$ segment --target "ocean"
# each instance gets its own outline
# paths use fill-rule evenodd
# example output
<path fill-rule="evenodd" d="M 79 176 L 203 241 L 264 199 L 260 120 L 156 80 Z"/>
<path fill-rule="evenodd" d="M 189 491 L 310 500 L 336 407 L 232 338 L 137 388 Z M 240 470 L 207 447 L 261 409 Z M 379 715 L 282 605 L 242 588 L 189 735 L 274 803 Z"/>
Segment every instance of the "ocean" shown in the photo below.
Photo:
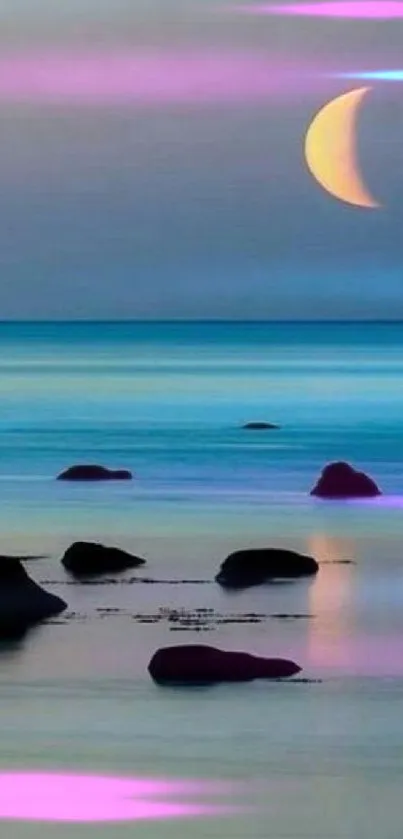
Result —
<path fill-rule="evenodd" d="M 209 801 L 225 811 L 104 823 L 94 807 L 92 822 L 74 821 L 78 792 L 70 789 L 69 817 L 62 808 L 50 820 L 23 803 L 9 815 L 5 783 L 0 783 L 0 816 L 8 839 L 77 839 L 138 836 L 145 839 L 269 839 L 401 839 L 403 654 L 403 443 L 403 325 L 398 323 L 0 323 L 0 553 L 42 555 L 25 564 L 32 577 L 68 602 L 68 612 L 30 632 L 22 643 L 0 649 L 0 773 L 60 773 L 210 784 Z M 157 647 L 178 643 L 202 643 L 295 659 L 308 682 L 255 683 L 194 689 L 157 687 L 148 676 L 147 663 Z M 226 593 L 213 582 L 215 573 L 230 550 L 277 545 L 313 554 L 321 565 L 316 579 Z M 59 563 L 65 549 L 76 539 L 96 540 L 131 550 L 148 560 L 143 569 L 89 585 L 74 584 Z M 372 475 L 384 493 L 379 500 L 361 502 L 323 502 L 308 494 L 327 461 L 345 459 Z M 90 485 L 58 482 L 54 479 L 66 466 L 86 461 L 132 470 L 134 481 Z M 14 779 L 19 803 L 54 794 L 39 791 L 32 777 Z M 281 427 L 258 433 L 241 427 L 253 419 L 276 423 Z M 245 622 L 245 614 L 259 615 L 257 622 Z"/>

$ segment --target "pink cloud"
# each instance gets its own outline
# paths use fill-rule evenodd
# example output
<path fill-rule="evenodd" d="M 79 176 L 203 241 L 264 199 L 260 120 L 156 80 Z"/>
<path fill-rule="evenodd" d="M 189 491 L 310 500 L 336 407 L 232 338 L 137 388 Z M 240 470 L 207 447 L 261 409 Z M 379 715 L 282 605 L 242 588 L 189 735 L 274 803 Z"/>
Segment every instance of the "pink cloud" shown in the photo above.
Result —
<path fill-rule="evenodd" d="M 243 5 L 234 9 L 243 13 L 254 15 L 272 15 L 305 16 L 332 18 L 371 19 L 403 19 L 403 2 L 394 2 L 390 0 L 360 0 L 351 2 L 345 0 L 340 2 L 324 2 L 302 3 L 287 5 L 259 4 Z"/>
<path fill-rule="evenodd" d="M 228 103 L 242 101 L 259 101 L 300 88 L 304 78 L 315 79 L 315 69 L 300 62 L 284 61 L 253 53 L 200 53 L 194 52 L 162 53 L 143 52 L 136 54 L 113 53 L 67 54 L 59 53 L 8 55 L 0 57 L 0 102 L 44 103 L 93 105 L 177 103 L 181 104 Z"/>

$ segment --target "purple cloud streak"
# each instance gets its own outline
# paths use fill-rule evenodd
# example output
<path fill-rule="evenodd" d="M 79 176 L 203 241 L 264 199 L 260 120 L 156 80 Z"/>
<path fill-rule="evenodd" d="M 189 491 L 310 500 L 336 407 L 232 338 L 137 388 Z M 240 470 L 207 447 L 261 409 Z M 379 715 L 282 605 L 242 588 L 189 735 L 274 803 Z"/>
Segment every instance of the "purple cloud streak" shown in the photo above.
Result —
<path fill-rule="evenodd" d="M 0 57 L 0 102 L 25 103 L 97 105 L 163 104 L 168 103 L 187 104 L 253 102 L 301 90 L 309 78 L 310 85 L 317 84 L 323 73 L 315 66 L 254 53 L 144 52 L 136 53 L 77 53 L 11 54 Z"/>
<path fill-rule="evenodd" d="M 349 0 L 342 2 L 321 2 L 292 4 L 288 5 L 269 4 L 265 3 L 259 4 L 244 5 L 237 7 L 233 7 L 234 10 L 246 14 L 261 15 L 303 16 L 329 18 L 364 19 L 403 19 L 403 2 L 388 0 L 364 0 L 349 2 Z"/>

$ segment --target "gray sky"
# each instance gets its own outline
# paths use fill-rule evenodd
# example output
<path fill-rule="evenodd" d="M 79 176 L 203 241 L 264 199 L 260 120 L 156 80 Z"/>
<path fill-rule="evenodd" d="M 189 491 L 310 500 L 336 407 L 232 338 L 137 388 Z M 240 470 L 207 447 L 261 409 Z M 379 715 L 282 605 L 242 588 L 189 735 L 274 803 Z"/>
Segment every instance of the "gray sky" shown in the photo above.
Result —
<path fill-rule="evenodd" d="M 403 318 L 403 241 L 401 219 L 403 188 L 403 84 L 375 84 L 363 107 L 359 127 L 360 162 L 367 184 L 384 206 L 378 212 L 351 207 L 326 194 L 308 173 L 303 156 L 303 138 L 314 113 L 331 98 L 362 83 L 322 78 L 328 70 L 376 69 L 400 66 L 403 21 L 341 21 L 288 18 L 247 18 L 220 7 L 218 0 L 75 0 L 57 4 L 44 0 L 0 0 L 0 310 L 2 318 L 215 318 Z M 93 56 L 107 67 L 94 96 L 94 81 L 82 82 L 82 65 L 78 66 L 74 85 L 70 79 L 75 60 Z M 122 55 L 129 61 L 146 58 L 143 94 L 127 90 Z M 53 86 L 50 100 L 33 82 L 27 61 L 44 68 Z M 284 68 L 315 71 L 306 80 L 284 81 Z M 2 57 L 11 62 L 10 83 L 2 88 Z M 267 63 L 268 82 L 261 83 L 261 71 L 253 69 L 255 60 Z M 171 63 L 179 57 L 179 69 Z"/>

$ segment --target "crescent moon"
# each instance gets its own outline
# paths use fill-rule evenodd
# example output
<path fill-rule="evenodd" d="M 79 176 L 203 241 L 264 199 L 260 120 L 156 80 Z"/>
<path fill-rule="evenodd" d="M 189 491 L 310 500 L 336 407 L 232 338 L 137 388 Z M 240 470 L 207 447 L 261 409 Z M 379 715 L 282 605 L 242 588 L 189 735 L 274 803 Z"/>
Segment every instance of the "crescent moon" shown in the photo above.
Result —
<path fill-rule="evenodd" d="M 316 114 L 308 129 L 305 140 L 305 157 L 310 172 L 323 188 L 335 197 L 349 204 L 367 208 L 379 208 L 380 204 L 374 198 L 366 187 L 359 168 L 357 145 L 357 113 L 364 97 L 372 88 L 365 87 L 353 90 L 330 101 Z"/>

